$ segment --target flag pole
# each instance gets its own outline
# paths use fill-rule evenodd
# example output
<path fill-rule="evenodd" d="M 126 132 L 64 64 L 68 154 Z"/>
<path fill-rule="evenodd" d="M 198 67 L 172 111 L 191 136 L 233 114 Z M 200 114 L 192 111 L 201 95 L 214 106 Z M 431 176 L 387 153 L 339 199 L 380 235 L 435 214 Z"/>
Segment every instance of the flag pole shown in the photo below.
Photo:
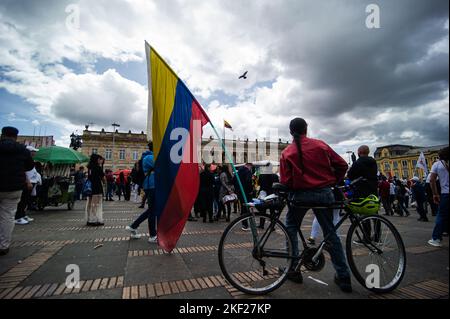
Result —
<path fill-rule="evenodd" d="M 238 174 L 235 166 L 233 160 L 227 150 L 225 146 L 224 140 L 220 137 L 215 127 L 211 121 L 209 122 L 216 135 L 219 139 L 221 143 L 222 149 L 223 149 L 228 160 L 231 164 L 232 168 L 238 182 L 239 187 L 243 197 L 245 204 L 249 203 L 248 202 L 244 189 L 239 176 Z M 224 130 L 225 132 L 225 128 L 224 126 Z"/>

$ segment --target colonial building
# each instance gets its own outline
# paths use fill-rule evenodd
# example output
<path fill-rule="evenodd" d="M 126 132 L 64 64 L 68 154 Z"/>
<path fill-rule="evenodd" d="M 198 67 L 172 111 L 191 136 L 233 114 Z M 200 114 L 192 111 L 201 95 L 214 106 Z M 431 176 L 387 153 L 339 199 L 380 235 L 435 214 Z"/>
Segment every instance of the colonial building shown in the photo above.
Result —
<path fill-rule="evenodd" d="M 403 179 L 411 179 L 413 176 L 424 177 L 424 173 L 422 169 L 417 169 L 416 166 L 420 153 L 423 152 L 427 162 L 428 170 L 429 171 L 432 165 L 438 158 L 438 152 L 443 148 L 448 146 L 448 144 L 428 147 L 421 147 L 406 145 L 393 145 L 378 147 L 373 155 L 377 162 L 379 171 L 386 176 L 396 176 Z"/>
<path fill-rule="evenodd" d="M 243 164 L 249 162 L 261 161 L 266 160 L 278 162 L 282 151 L 290 144 L 287 142 L 282 142 L 281 139 L 277 142 L 273 142 L 257 139 L 253 141 L 248 139 L 226 140 L 225 141 L 226 149 L 235 164 Z M 230 163 L 227 155 L 223 152 L 221 144 L 219 140 L 211 137 L 202 139 L 202 157 L 205 162 L 224 163 Z"/>
<path fill-rule="evenodd" d="M 147 150 L 147 136 L 143 132 L 139 133 L 133 133 L 130 131 L 127 133 L 118 132 L 118 129 L 114 132 L 107 132 L 103 129 L 100 131 L 94 131 L 84 130 L 82 137 L 83 144 L 79 151 L 88 156 L 94 153 L 101 155 L 105 158 L 105 163 L 104 168 L 116 170 L 121 169 L 131 169 L 135 163 L 140 159 L 142 153 Z"/>
<path fill-rule="evenodd" d="M 138 133 L 133 133 L 130 131 L 127 133 L 117 132 L 107 132 L 103 129 L 100 131 L 94 131 L 84 130 L 82 137 L 83 144 L 79 151 L 88 156 L 94 153 L 101 155 L 105 158 L 105 167 L 116 170 L 121 169 L 131 169 L 136 161 L 140 159 L 142 153 L 147 150 L 147 136 L 144 132 Z M 226 140 L 225 143 L 230 156 L 236 164 L 242 164 L 248 162 L 267 160 L 274 161 L 279 161 L 281 151 L 289 144 L 279 140 L 279 142 L 253 141 L 237 139 L 238 140 Z M 202 149 L 201 158 L 195 160 L 210 163 L 227 163 L 229 162 L 223 151 L 219 140 L 211 138 L 202 138 Z"/>
<path fill-rule="evenodd" d="M 19 135 L 17 139 L 17 142 L 28 146 L 32 146 L 38 149 L 42 147 L 47 147 L 55 145 L 55 142 L 53 136 L 33 136 Z"/>

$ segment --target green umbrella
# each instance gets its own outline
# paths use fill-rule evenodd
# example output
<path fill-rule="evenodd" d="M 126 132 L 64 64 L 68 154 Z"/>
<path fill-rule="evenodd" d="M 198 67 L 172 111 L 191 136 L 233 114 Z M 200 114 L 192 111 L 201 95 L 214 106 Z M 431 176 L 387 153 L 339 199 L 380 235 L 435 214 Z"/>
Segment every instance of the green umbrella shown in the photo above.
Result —
<path fill-rule="evenodd" d="M 45 163 L 49 162 L 53 164 L 72 164 L 88 162 L 90 158 L 83 154 L 72 149 L 63 147 L 55 146 L 45 147 L 40 148 L 36 154 L 33 159 L 36 161 Z"/>

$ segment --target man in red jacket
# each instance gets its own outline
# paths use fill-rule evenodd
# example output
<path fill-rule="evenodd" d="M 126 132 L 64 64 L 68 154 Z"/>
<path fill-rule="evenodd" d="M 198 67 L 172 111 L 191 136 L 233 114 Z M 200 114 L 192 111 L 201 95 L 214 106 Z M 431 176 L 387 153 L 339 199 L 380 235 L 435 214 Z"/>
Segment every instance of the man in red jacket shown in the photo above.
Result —
<path fill-rule="evenodd" d="M 348 166 L 344 159 L 337 154 L 334 150 L 323 141 L 307 137 L 307 124 L 305 120 L 300 118 L 295 118 L 290 123 L 290 132 L 294 140 L 282 153 L 280 161 L 280 182 L 288 186 L 293 192 L 291 196 L 296 202 L 320 204 L 328 207 L 335 201 L 333 193 L 331 188 L 344 179 Z M 322 229 L 325 236 L 329 236 L 328 241 L 331 246 L 329 251 L 333 265 L 336 271 L 335 282 L 344 292 L 351 292 L 352 290 L 349 270 L 340 240 L 335 231 L 333 223 L 333 209 L 314 209 L 314 213 Z M 295 256 L 299 254 L 297 233 L 307 209 L 291 207 L 286 216 L 286 224 L 288 232 L 293 244 L 293 252 Z M 302 282 L 301 272 L 295 273 L 291 270 L 288 277 L 297 282 Z"/>

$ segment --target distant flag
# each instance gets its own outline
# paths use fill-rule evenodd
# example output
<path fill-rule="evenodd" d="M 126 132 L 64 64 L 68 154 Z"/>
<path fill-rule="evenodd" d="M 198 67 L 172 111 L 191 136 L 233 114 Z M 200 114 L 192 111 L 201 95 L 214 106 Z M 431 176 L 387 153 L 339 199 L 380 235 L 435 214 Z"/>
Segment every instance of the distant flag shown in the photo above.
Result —
<path fill-rule="evenodd" d="M 428 169 L 425 157 L 423 152 L 421 152 L 418 159 L 416 166 L 416 168 L 420 168 L 423 169 L 425 177 L 428 173 Z"/>
<path fill-rule="evenodd" d="M 225 120 L 224 121 L 224 127 L 229 129 L 232 130 L 233 130 L 233 129 L 229 122 Z"/>
<path fill-rule="evenodd" d="M 146 42 L 146 54 L 148 69 L 149 101 L 149 115 L 152 121 L 152 137 L 154 150 L 155 172 L 155 202 L 154 207 L 157 218 L 159 216 L 157 231 L 159 245 L 165 250 L 169 252 L 174 249 L 183 230 L 197 196 L 199 187 L 199 167 L 196 161 L 192 160 L 201 144 L 201 134 L 194 133 L 194 120 L 198 120 L 202 127 L 210 121 L 203 109 L 186 86 L 153 48 Z M 180 130 L 180 128 L 189 131 L 189 139 L 181 140 L 173 140 L 170 136 L 174 128 Z M 171 149 L 176 144 L 176 149 L 182 142 L 182 159 L 180 163 L 175 163 L 171 158 Z"/>

